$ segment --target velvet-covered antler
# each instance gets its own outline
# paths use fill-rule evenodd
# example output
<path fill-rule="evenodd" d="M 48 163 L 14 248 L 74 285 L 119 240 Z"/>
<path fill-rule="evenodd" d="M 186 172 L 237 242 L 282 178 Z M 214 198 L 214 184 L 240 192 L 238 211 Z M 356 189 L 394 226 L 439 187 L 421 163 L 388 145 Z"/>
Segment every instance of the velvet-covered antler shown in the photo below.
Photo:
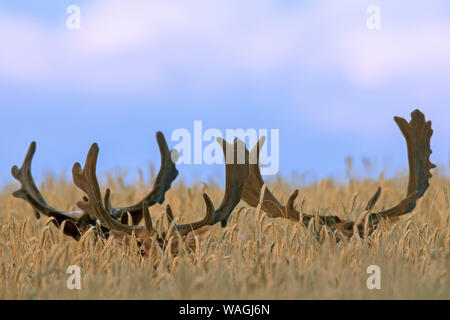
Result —
<path fill-rule="evenodd" d="M 220 137 L 216 139 L 222 148 L 225 157 L 226 179 L 224 196 L 219 208 L 215 211 L 211 199 L 204 193 L 204 198 L 207 208 L 208 213 L 204 219 L 196 223 L 182 224 L 176 225 L 176 230 L 184 237 L 191 231 L 207 225 L 211 226 L 221 222 L 222 227 L 226 226 L 229 216 L 240 201 L 244 190 L 246 181 L 249 175 L 249 154 L 244 142 L 236 138 L 233 143 L 229 143 Z M 168 204 L 166 212 L 169 222 L 173 222 L 174 216 L 171 208 Z"/>
<path fill-rule="evenodd" d="M 35 214 L 36 218 L 40 219 L 40 214 L 53 218 L 53 223 L 59 227 L 64 223 L 64 233 L 78 240 L 88 223 L 85 219 L 81 219 L 85 214 L 81 211 L 74 211 L 66 212 L 58 210 L 49 205 L 41 194 L 34 181 L 31 170 L 32 161 L 36 151 L 36 142 L 32 142 L 21 167 L 13 166 L 12 169 L 12 174 L 15 179 L 19 181 L 21 185 L 21 189 L 13 193 L 14 197 L 27 201 L 31 206 Z M 79 224 L 80 219 L 87 223 L 83 225 Z"/>
<path fill-rule="evenodd" d="M 28 202 L 32 207 L 37 218 L 40 218 L 40 214 L 53 218 L 52 222 L 59 226 L 64 225 L 64 233 L 79 241 L 82 233 L 89 229 L 89 227 L 96 224 L 95 220 L 89 212 L 82 210 L 66 211 L 66 212 L 55 209 L 46 202 L 35 183 L 31 171 L 32 162 L 36 149 L 36 143 L 32 142 L 30 146 L 21 168 L 14 166 L 12 169 L 12 176 L 21 183 L 21 189 L 13 193 L 14 197 L 22 199 Z M 110 201 L 104 204 L 109 210 L 110 214 L 116 219 L 121 219 L 125 224 L 127 221 L 127 217 L 124 213 L 130 213 L 134 224 L 137 225 L 142 220 L 143 216 L 142 206 L 145 204 L 149 207 L 155 204 L 164 202 L 165 194 L 170 188 L 172 183 L 178 175 L 178 172 L 173 161 L 171 152 L 168 148 L 167 143 L 164 136 L 161 132 L 157 132 L 156 137 L 160 151 L 161 157 L 161 164 L 160 169 L 154 183 L 153 188 L 144 199 L 133 205 L 125 207 L 112 208 Z M 86 197 L 85 201 L 89 201 Z"/>
<path fill-rule="evenodd" d="M 364 221 L 367 215 L 369 220 L 368 229 L 369 234 L 381 220 L 391 219 L 409 213 L 414 209 L 416 202 L 424 193 L 428 187 L 431 176 L 430 170 L 436 166 L 428 160 L 431 153 L 430 140 L 433 132 L 431 128 L 431 121 L 426 122 L 424 116 L 418 109 L 411 113 L 412 120 L 408 123 L 404 118 L 394 117 L 406 140 L 407 145 L 410 174 L 406 197 L 392 208 L 381 212 L 370 213 L 382 192 L 380 187 L 369 201 L 365 210 L 356 221 L 342 221 L 339 217 L 330 215 L 318 217 L 320 225 L 325 225 L 332 230 L 339 230 L 349 237 L 353 236 L 355 225 L 360 235 L 363 235 Z M 268 189 L 261 175 L 259 167 L 259 153 L 265 141 L 263 136 L 251 151 L 250 157 L 256 157 L 258 163 L 250 165 L 250 175 L 247 180 L 242 198 L 249 206 L 256 207 L 261 203 L 261 209 L 273 218 L 280 217 L 296 221 L 301 221 L 306 225 L 314 216 L 307 214 L 301 213 L 294 208 L 294 203 L 299 193 L 296 189 L 289 197 L 286 205 L 282 205 Z"/>

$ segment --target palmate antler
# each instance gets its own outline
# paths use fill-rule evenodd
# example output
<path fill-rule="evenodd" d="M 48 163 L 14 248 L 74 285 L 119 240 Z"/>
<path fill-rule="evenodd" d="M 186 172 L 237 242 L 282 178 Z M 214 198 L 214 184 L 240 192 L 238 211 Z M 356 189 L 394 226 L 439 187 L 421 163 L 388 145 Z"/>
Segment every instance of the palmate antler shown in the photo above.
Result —
<path fill-rule="evenodd" d="M 32 207 L 38 219 L 41 214 L 53 218 L 52 222 L 58 226 L 63 226 L 63 233 L 79 240 L 81 236 L 91 225 L 95 225 L 95 220 L 91 218 L 91 215 L 82 210 L 78 210 L 67 212 L 58 210 L 48 205 L 35 183 L 31 173 L 31 168 L 32 160 L 36 150 L 36 143 L 32 141 L 24 161 L 20 169 L 15 165 L 12 169 L 12 176 L 21 183 L 21 189 L 13 193 L 14 197 L 22 199 L 28 202 Z M 112 208 L 109 202 L 107 206 L 111 208 L 111 213 L 115 219 L 121 219 L 122 216 L 127 217 L 124 213 L 128 212 L 130 213 L 134 224 L 138 224 L 142 219 L 142 207 L 145 202 L 149 207 L 157 203 L 163 203 L 165 194 L 170 188 L 172 182 L 176 179 L 178 172 L 171 158 L 171 153 L 168 148 L 166 140 L 161 132 L 157 132 L 156 136 L 161 155 L 161 166 L 151 192 L 142 200 L 134 205 L 126 207 Z"/>
<path fill-rule="evenodd" d="M 122 236 L 124 234 L 131 235 L 135 234 L 144 251 L 151 248 L 153 243 L 158 243 L 162 248 L 165 244 L 164 237 L 159 236 L 157 231 L 154 229 L 147 202 L 142 203 L 141 211 L 145 222 L 144 226 L 138 225 L 131 225 L 125 224 L 113 218 L 112 213 L 108 206 L 110 199 L 110 190 L 107 189 L 103 201 L 96 173 L 96 168 L 99 149 L 97 144 L 93 144 L 90 149 L 87 156 L 84 168 L 81 167 L 80 163 L 76 163 L 73 167 L 73 177 L 75 185 L 87 194 L 87 198 L 77 203 L 78 207 L 84 211 L 89 213 L 92 219 L 98 219 L 102 226 L 112 231 L 114 235 Z M 207 210 L 204 218 L 200 221 L 189 224 L 176 226 L 182 236 L 186 236 L 191 230 L 196 230 L 211 223 L 214 212 L 214 208 L 210 199 L 205 193 L 204 198 Z"/>
<path fill-rule="evenodd" d="M 220 222 L 223 227 L 226 226 L 229 216 L 240 201 L 244 190 L 246 181 L 249 176 L 249 154 L 245 147 L 245 143 L 236 138 L 232 144 L 219 137 L 217 141 L 222 148 L 225 157 L 226 177 L 225 190 L 223 199 L 218 209 L 214 211 L 212 219 L 208 224 L 212 226 Z M 192 224 L 188 225 L 178 226 L 175 228 L 184 235 L 192 229 Z M 169 222 L 173 222 L 173 213 L 170 205 L 168 205 L 166 211 Z M 238 156 L 241 151 L 245 152 L 241 160 L 239 156 Z"/>
<path fill-rule="evenodd" d="M 417 200 L 422 197 L 428 187 L 431 176 L 430 170 L 436 166 L 429 161 L 431 152 L 430 141 L 433 131 L 431 127 L 431 121 L 426 122 L 424 116 L 418 109 L 411 113 L 412 120 L 408 123 L 405 119 L 398 117 L 394 118 L 406 140 L 408 152 L 409 168 L 409 180 L 406 197 L 394 207 L 388 210 L 376 213 L 371 213 L 381 193 L 380 187 L 369 201 L 365 210 L 356 221 L 342 221 L 339 217 L 330 215 L 317 217 L 320 225 L 329 227 L 332 231 L 338 230 L 348 237 L 351 237 L 356 229 L 361 237 L 364 233 L 364 223 L 367 217 L 368 221 L 367 230 L 369 234 L 373 232 L 377 224 L 384 220 L 393 219 L 410 212 L 415 208 Z M 247 181 L 242 198 L 246 203 L 253 207 L 257 207 L 261 203 L 261 209 L 271 218 L 282 217 L 308 225 L 309 221 L 316 216 L 298 212 L 293 205 L 299 193 L 296 189 L 289 197 L 285 206 L 281 204 L 268 189 L 261 175 L 259 167 L 259 154 L 266 137 L 262 137 L 251 151 L 250 157 L 256 157 L 258 163 L 250 165 L 250 175 Z"/>
<path fill-rule="evenodd" d="M 157 203 L 162 204 L 165 200 L 165 194 L 170 188 L 172 183 L 177 177 L 179 173 L 172 158 L 172 153 L 169 149 L 164 136 L 161 132 L 157 132 L 156 137 L 160 152 L 161 158 L 161 164 L 160 169 L 154 183 L 153 188 L 145 198 L 133 205 L 125 207 L 112 208 L 112 215 L 117 218 L 122 217 L 121 221 L 127 224 L 127 216 L 123 213 L 130 213 L 132 220 L 132 224 L 136 225 L 139 224 L 142 219 L 142 207 L 145 202 L 149 208 L 150 207 Z"/>
<path fill-rule="evenodd" d="M 110 190 L 107 189 L 103 201 L 96 173 L 96 168 L 99 150 L 98 145 L 94 143 L 90 149 L 87 156 L 84 168 L 78 163 L 75 164 L 72 171 L 75 185 L 85 192 L 87 196 L 83 201 L 78 202 L 78 207 L 89 214 L 91 219 L 95 220 L 98 219 L 101 225 L 120 237 L 124 235 L 131 235 L 135 234 L 140 245 L 141 251 L 147 256 L 151 250 L 153 244 L 157 244 L 164 249 L 169 239 L 177 235 L 174 233 L 164 233 L 161 235 L 154 229 L 147 202 L 142 203 L 141 211 L 145 221 L 145 225 L 141 226 L 124 224 L 113 218 L 113 211 L 109 208 L 110 198 Z M 212 201 L 206 193 L 203 194 L 206 210 L 205 217 L 196 222 L 184 224 L 174 224 L 174 230 L 181 238 L 184 242 L 191 235 L 201 235 L 198 230 L 215 224 L 228 218 L 228 217 L 239 202 L 244 189 L 245 179 L 243 183 L 235 183 L 241 174 L 244 177 L 249 175 L 249 171 L 248 164 L 237 164 L 234 163 L 226 166 L 226 188 L 224 198 L 221 205 L 218 210 L 215 210 Z M 221 139 L 217 139 L 222 146 L 224 153 L 230 148 L 234 148 L 234 154 L 236 159 L 240 144 L 245 151 L 245 146 L 242 141 L 236 139 L 233 145 L 226 142 Z M 167 218 L 171 224 L 175 219 L 170 205 L 168 205 L 166 211 Z M 171 246 L 171 252 L 175 254 L 178 250 L 178 246 Z M 190 241 L 189 245 L 191 250 L 195 245 L 195 241 Z M 202 232 L 209 232 L 205 228 Z"/>
<path fill-rule="evenodd" d="M 20 170 L 16 165 L 12 167 L 12 176 L 21 183 L 21 189 L 13 193 L 14 197 L 22 199 L 28 202 L 33 208 L 36 218 L 40 219 L 40 214 L 53 218 L 52 222 L 58 226 L 64 225 L 63 230 L 65 234 L 71 236 L 77 240 L 79 240 L 81 232 L 85 231 L 85 225 L 81 225 L 79 222 L 84 215 L 83 212 L 79 211 L 66 212 L 60 211 L 47 204 L 35 183 L 31 173 L 31 168 L 32 160 L 36 150 L 36 143 L 32 141 Z M 82 220 L 85 222 L 86 218 Z"/>

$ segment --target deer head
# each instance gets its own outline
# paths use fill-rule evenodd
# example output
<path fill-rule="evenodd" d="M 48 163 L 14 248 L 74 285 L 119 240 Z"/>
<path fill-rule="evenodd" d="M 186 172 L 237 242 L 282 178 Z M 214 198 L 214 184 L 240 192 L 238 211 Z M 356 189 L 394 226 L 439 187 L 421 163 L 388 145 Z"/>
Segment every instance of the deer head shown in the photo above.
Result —
<path fill-rule="evenodd" d="M 196 222 L 184 224 L 174 224 L 173 231 L 165 232 L 160 235 L 154 228 L 149 210 L 148 202 L 143 201 L 141 210 L 145 225 L 129 225 L 115 219 L 110 204 L 110 189 L 106 190 L 103 200 L 96 174 L 96 169 L 99 149 L 97 144 L 93 144 L 88 153 L 84 168 L 82 168 L 80 163 L 75 163 L 72 172 L 75 185 L 85 192 L 87 197 L 77 204 L 80 209 L 89 214 L 90 218 L 94 220 L 98 219 L 103 227 L 110 230 L 110 234 L 120 239 L 125 235 L 135 235 L 143 255 L 148 256 L 154 245 L 158 245 L 161 249 L 166 249 L 168 242 L 172 240 L 168 250 L 174 255 L 178 253 L 179 239 L 186 244 L 186 249 L 191 250 L 195 249 L 195 238 L 202 240 L 206 238 L 209 233 L 209 227 L 227 218 L 239 202 L 244 189 L 245 183 L 235 183 L 235 181 L 249 175 L 248 163 L 240 165 L 236 162 L 226 166 L 226 181 L 225 194 L 221 205 L 216 211 L 210 198 L 205 192 L 203 195 L 206 211 L 204 218 Z M 235 159 L 237 157 L 239 146 L 244 143 L 236 138 L 234 144 L 230 144 L 218 138 L 225 156 L 228 148 L 233 147 Z M 175 219 L 169 204 L 166 209 L 166 215 L 171 225 Z"/>
<path fill-rule="evenodd" d="M 143 255 L 147 256 L 155 244 L 165 250 L 170 242 L 170 250 L 172 254 L 177 254 L 181 239 L 187 250 L 193 250 L 198 240 L 206 239 L 210 231 L 209 227 L 228 218 L 231 213 L 240 201 L 249 172 L 248 162 L 242 164 L 232 163 L 226 165 L 226 180 L 225 193 L 221 204 L 216 211 L 213 204 L 207 193 L 203 195 L 206 211 L 204 218 L 196 222 L 184 224 L 174 224 L 175 220 L 171 207 L 167 204 L 166 213 L 169 223 L 174 225 L 169 231 L 161 234 L 154 230 L 149 208 L 157 203 L 163 204 L 165 197 L 165 193 L 170 189 L 171 184 L 178 174 L 163 134 L 158 131 L 157 139 L 161 154 L 161 166 L 152 190 L 144 199 L 131 206 L 114 208 L 111 204 L 111 193 L 108 188 L 103 199 L 96 174 L 96 170 L 99 151 L 98 145 L 94 143 L 91 147 L 87 155 L 84 168 L 77 162 L 73 167 L 72 173 L 75 185 L 87 195 L 76 205 L 81 209 L 68 212 L 59 211 L 48 205 L 35 183 L 31 173 L 31 163 L 36 150 L 36 142 L 31 144 L 20 170 L 16 165 L 12 169 L 12 174 L 21 184 L 21 189 L 13 193 L 15 197 L 25 200 L 31 205 L 37 218 L 42 214 L 50 217 L 55 225 L 60 226 L 65 234 L 79 240 L 82 234 L 90 228 L 100 222 L 101 233 L 107 237 L 111 236 L 120 240 L 127 236 L 135 235 Z M 237 159 L 238 150 L 246 149 L 244 143 L 237 138 L 232 144 L 219 138 L 217 142 L 221 145 L 225 156 L 228 148 L 234 149 L 234 158 Z M 131 226 L 128 222 L 128 214 L 132 217 Z M 144 218 L 144 226 L 139 224 Z"/>

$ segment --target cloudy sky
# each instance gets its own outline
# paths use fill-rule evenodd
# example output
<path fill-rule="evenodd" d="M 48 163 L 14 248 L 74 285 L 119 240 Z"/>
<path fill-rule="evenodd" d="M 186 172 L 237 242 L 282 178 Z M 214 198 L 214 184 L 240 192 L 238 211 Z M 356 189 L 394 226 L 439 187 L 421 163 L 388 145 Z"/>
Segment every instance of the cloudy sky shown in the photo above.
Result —
<path fill-rule="evenodd" d="M 29 1 L 18 0 L 0 4 L 0 96 L 1 100 L 0 151 L 0 183 L 10 183 L 10 167 L 22 161 L 29 143 L 36 139 L 38 147 L 33 169 L 39 179 L 48 169 L 58 173 L 65 168 L 69 170 L 75 161 L 83 161 L 90 144 L 97 141 L 101 148 L 99 172 L 128 168 L 132 178 L 140 167 L 147 171 L 149 161 L 160 163 L 154 135 L 157 130 L 163 131 L 168 139 L 175 129 L 184 128 L 193 131 L 193 120 L 202 120 L 204 128 L 280 129 L 280 173 L 287 176 L 296 171 L 312 180 L 328 176 L 345 177 L 345 157 L 354 156 L 357 171 L 364 177 L 363 158 L 372 161 L 371 175 L 376 175 L 385 169 L 392 174 L 407 168 L 405 143 L 393 120 L 394 114 L 408 118 L 412 109 L 419 108 L 432 120 L 435 133 L 432 140 L 433 160 L 444 168 L 449 167 L 450 135 L 450 2 L 443 0 L 418 1 L 346 0 L 301 1 L 287 0 L 187 0 Z M 181 175 L 187 180 L 197 177 L 204 180 L 211 175 L 220 181 L 223 177 L 222 166 L 180 166 Z M 81 10 L 81 30 L 68 30 L 68 5 L 78 5 Z M 367 28 L 367 9 L 371 4 L 380 7 L 381 28 L 374 30 Z"/>

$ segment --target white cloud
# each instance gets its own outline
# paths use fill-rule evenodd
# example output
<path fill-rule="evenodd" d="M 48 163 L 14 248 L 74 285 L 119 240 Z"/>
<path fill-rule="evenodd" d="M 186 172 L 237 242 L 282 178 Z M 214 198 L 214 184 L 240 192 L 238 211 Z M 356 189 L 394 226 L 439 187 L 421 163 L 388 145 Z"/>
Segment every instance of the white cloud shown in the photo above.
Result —
<path fill-rule="evenodd" d="M 437 74 L 444 75 L 449 74 L 450 68 L 450 26 L 434 25 L 404 29 L 398 28 L 369 33 L 360 30 L 346 34 L 341 43 L 342 59 L 343 67 L 353 82 L 363 86 L 373 86 L 382 85 L 392 79 L 399 79 L 421 75 Z"/>
<path fill-rule="evenodd" d="M 147 90 L 170 84 L 173 77 L 181 74 L 189 82 L 200 87 L 229 84 L 233 82 L 237 74 L 256 78 L 269 79 L 274 72 L 285 72 L 296 78 L 314 75 L 321 76 L 338 72 L 357 88 L 384 86 L 394 79 L 411 79 L 426 73 L 445 78 L 450 68 L 450 23 L 444 22 L 434 23 L 433 19 L 442 18 L 442 1 L 436 1 L 425 10 L 420 6 L 415 7 L 408 2 L 382 2 L 383 27 L 379 32 L 366 29 L 366 5 L 356 0 L 340 2 L 331 0 L 301 4 L 282 5 L 277 1 L 264 0 L 172 1 L 163 0 L 143 1 L 134 0 L 126 1 L 96 1 L 82 7 L 82 28 L 79 32 L 66 30 L 64 22 L 51 28 L 37 19 L 19 17 L 7 12 L 0 12 L 0 77 L 17 81 L 63 86 L 77 86 L 82 90 L 92 90 L 93 84 L 97 90 L 116 90 L 120 88 L 132 88 L 136 90 Z M 413 27 L 408 19 L 414 19 Z"/>

